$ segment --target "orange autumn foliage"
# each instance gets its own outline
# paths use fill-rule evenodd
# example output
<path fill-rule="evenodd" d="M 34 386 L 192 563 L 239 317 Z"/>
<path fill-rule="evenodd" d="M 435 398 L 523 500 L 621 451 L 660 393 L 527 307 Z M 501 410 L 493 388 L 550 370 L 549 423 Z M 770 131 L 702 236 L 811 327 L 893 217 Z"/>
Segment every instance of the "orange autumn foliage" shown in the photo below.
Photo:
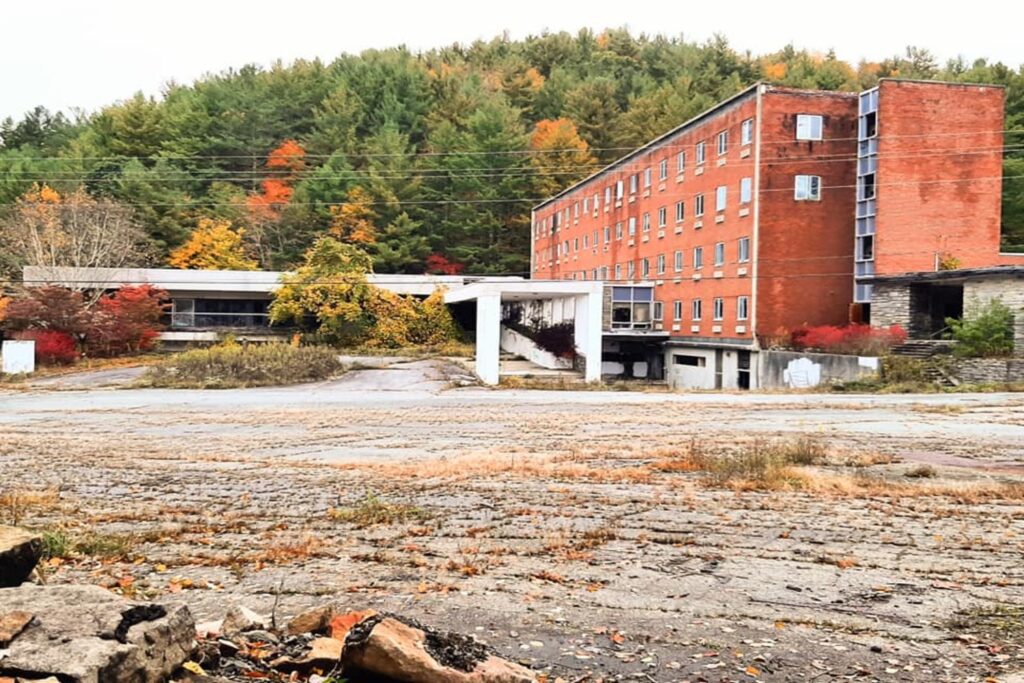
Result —
<path fill-rule="evenodd" d="M 268 219 L 277 218 L 283 208 L 291 199 L 294 193 L 293 185 L 305 167 L 305 150 L 297 141 L 289 139 L 270 152 L 265 166 L 272 174 L 261 183 L 262 192 L 249 197 L 246 203 L 254 217 Z"/>
<path fill-rule="evenodd" d="M 331 207 L 332 221 L 328 232 L 345 242 L 352 244 L 370 244 L 376 241 L 376 228 L 373 221 L 378 217 L 372 209 L 372 196 L 365 190 L 358 186 L 351 189 L 348 193 L 346 202 L 340 205 Z"/>

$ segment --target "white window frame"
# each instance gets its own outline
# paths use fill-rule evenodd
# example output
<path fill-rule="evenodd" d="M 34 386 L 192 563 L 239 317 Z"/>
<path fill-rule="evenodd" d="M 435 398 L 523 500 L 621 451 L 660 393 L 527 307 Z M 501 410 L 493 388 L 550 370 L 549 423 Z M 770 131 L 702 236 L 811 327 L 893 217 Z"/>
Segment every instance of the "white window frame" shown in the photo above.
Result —
<path fill-rule="evenodd" d="M 651 187 L 652 183 L 652 168 L 648 167 L 644 169 L 644 179 L 643 186 L 645 189 Z"/>
<path fill-rule="evenodd" d="M 721 212 L 726 210 L 727 204 L 727 198 L 728 190 L 727 186 L 723 185 L 716 188 L 716 212 Z"/>
<path fill-rule="evenodd" d="M 642 231 L 645 233 L 650 232 L 651 225 L 650 218 L 650 212 L 645 212 L 642 216 Z"/>
<path fill-rule="evenodd" d="M 684 265 L 684 254 L 683 250 L 676 250 L 674 256 L 674 272 L 682 272 Z"/>
<path fill-rule="evenodd" d="M 624 193 L 624 182 L 621 180 L 617 180 L 615 188 L 615 196 L 616 200 L 622 200 Z"/>
<path fill-rule="evenodd" d="M 814 175 L 796 175 L 794 183 L 794 199 L 797 201 L 821 201 L 821 180 L 820 176 Z"/>
<path fill-rule="evenodd" d="M 823 117 L 820 115 L 806 114 L 796 114 L 796 140 L 801 141 L 819 141 L 823 139 Z"/>
<path fill-rule="evenodd" d="M 677 174 L 681 174 L 685 172 L 686 164 L 686 151 L 681 151 L 677 153 Z"/>
<path fill-rule="evenodd" d="M 692 268 L 696 270 L 703 268 L 703 247 L 698 246 L 693 248 Z"/>
<path fill-rule="evenodd" d="M 683 302 L 682 300 L 673 300 L 673 321 L 682 321 Z"/>
<path fill-rule="evenodd" d="M 658 214 L 658 224 L 659 228 L 664 228 L 667 224 L 667 206 L 663 206 L 659 207 Z"/>
<path fill-rule="evenodd" d="M 656 273 L 660 275 L 666 273 L 666 258 L 664 253 L 662 253 L 657 255 L 656 262 Z"/>
<path fill-rule="evenodd" d="M 611 230 L 610 226 L 604 226 L 604 243 L 608 245 L 611 241 Z"/>
<path fill-rule="evenodd" d="M 725 264 L 725 242 L 719 242 L 715 244 L 714 253 L 714 266 L 721 266 Z"/>
<path fill-rule="evenodd" d="M 636 217 L 629 217 L 628 222 L 628 234 L 632 239 L 636 234 Z"/>
<path fill-rule="evenodd" d="M 659 301 L 654 301 L 652 311 L 652 319 L 658 321 L 663 320 L 663 302 Z"/>
<path fill-rule="evenodd" d="M 720 297 L 715 297 L 713 300 L 713 321 L 722 321 L 724 318 L 724 298 Z"/>
<path fill-rule="evenodd" d="M 627 262 L 627 280 L 633 280 L 635 276 L 636 269 L 636 265 L 635 261 L 631 260 Z"/>
<path fill-rule="evenodd" d="M 717 155 L 720 156 L 727 154 L 728 148 L 728 130 L 718 132 L 717 139 Z"/>
<path fill-rule="evenodd" d="M 701 141 L 695 144 L 695 164 L 699 166 L 704 164 L 706 161 L 706 141 Z"/>
<path fill-rule="evenodd" d="M 693 299 L 691 303 L 691 320 L 697 322 L 702 321 L 702 299 Z"/>
<path fill-rule="evenodd" d="M 737 321 L 746 321 L 749 317 L 749 296 L 737 296 Z"/>
<path fill-rule="evenodd" d="M 667 179 L 668 175 L 668 159 L 666 158 L 660 161 L 659 170 L 659 179 L 663 181 Z"/>
<path fill-rule="evenodd" d="M 750 237 L 742 237 L 738 239 L 738 262 L 743 263 L 750 261 Z"/>
<path fill-rule="evenodd" d="M 641 277 L 645 279 L 649 278 L 650 274 L 650 265 L 648 256 L 641 259 Z"/>
<path fill-rule="evenodd" d="M 630 184 L 629 191 L 631 195 L 637 193 L 638 189 L 638 174 L 632 174 L 630 177 Z"/>
<path fill-rule="evenodd" d="M 753 130 L 754 118 L 744 120 L 741 124 L 741 146 L 746 146 L 752 144 L 753 134 Z"/>
<path fill-rule="evenodd" d="M 682 199 L 676 203 L 676 223 L 682 223 L 685 219 L 685 203 Z"/>
<path fill-rule="evenodd" d="M 694 202 L 694 217 L 702 217 L 704 214 L 704 195 L 701 193 L 695 195 Z"/>
<path fill-rule="evenodd" d="M 740 182 L 740 198 L 739 200 L 741 205 L 751 203 L 752 199 L 752 177 L 743 177 Z"/>
<path fill-rule="evenodd" d="M 622 273 L 622 269 L 621 264 L 615 264 L 614 269 L 614 274 L 615 280 L 621 280 Z"/>

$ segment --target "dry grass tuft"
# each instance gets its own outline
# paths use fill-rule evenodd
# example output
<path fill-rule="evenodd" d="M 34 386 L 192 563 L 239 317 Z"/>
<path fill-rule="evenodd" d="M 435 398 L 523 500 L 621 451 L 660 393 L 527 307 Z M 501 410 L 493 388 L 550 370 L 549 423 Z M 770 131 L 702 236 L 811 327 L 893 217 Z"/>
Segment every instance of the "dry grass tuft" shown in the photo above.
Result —
<path fill-rule="evenodd" d="M 26 514 L 31 511 L 36 513 L 52 511 L 58 508 L 60 501 L 60 491 L 54 487 L 45 489 L 14 489 L 0 493 L 0 508 L 3 512 L 3 518 L 14 526 L 20 525 Z"/>
<path fill-rule="evenodd" d="M 368 494 L 365 499 L 355 506 L 350 508 L 332 508 L 328 510 L 329 517 L 337 521 L 352 524 L 358 528 L 364 528 L 372 526 L 426 520 L 429 516 L 422 508 L 402 503 L 392 503 L 385 501 L 373 494 Z"/>

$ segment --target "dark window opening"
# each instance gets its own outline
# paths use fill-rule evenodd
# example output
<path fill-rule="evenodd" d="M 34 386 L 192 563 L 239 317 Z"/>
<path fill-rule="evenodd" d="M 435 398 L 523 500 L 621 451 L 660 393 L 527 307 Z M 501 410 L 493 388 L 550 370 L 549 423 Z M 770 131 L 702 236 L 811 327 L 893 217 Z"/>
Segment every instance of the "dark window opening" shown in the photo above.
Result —
<path fill-rule="evenodd" d="M 861 199 L 871 199 L 875 198 L 876 186 L 876 182 L 875 173 L 864 175 L 861 182 L 863 182 L 862 189 L 863 194 Z"/>
<path fill-rule="evenodd" d="M 681 365 L 695 367 L 706 367 L 706 358 L 699 356 L 694 356 L 678 354 L 673 354 L 673 363 L 676 365 Z"/>
<path fill-rule="evenodd" d="M 872 112 L 865 115 L 864 118 L 865 131 L 864 136 L 869 138 L 874 137 L 877 133 L 877 112 Z"/>

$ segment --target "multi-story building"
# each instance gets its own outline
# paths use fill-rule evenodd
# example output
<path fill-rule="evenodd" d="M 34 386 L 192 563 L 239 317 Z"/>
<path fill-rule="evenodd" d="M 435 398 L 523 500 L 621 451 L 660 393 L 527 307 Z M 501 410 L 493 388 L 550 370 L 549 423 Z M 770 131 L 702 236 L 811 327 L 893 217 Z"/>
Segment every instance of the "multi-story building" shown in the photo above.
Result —
<path fill-rule="evenodd" d="M 602 280 L 608 282 L 612 323 L 621 338 L 605 337 L 606 356 L 651 357 L 651 348 L 664 349 L 664 375 L 674 384 L 701 388 L 756 386 L 757 352 L 773 339 L 799 327 L 870 319 L 871 287 L 857 279 L 883 273 L 1004 263 L 998 247 L 1004 93 L 997 87 L 885 80 L 865 93 L 812 91 L 756 84 L 632 152 L 534 208 L 531 273 L 534 279 Z M 654 282 L 654 301 L 648 309 L 617 301 L 615 283 Z"/>

